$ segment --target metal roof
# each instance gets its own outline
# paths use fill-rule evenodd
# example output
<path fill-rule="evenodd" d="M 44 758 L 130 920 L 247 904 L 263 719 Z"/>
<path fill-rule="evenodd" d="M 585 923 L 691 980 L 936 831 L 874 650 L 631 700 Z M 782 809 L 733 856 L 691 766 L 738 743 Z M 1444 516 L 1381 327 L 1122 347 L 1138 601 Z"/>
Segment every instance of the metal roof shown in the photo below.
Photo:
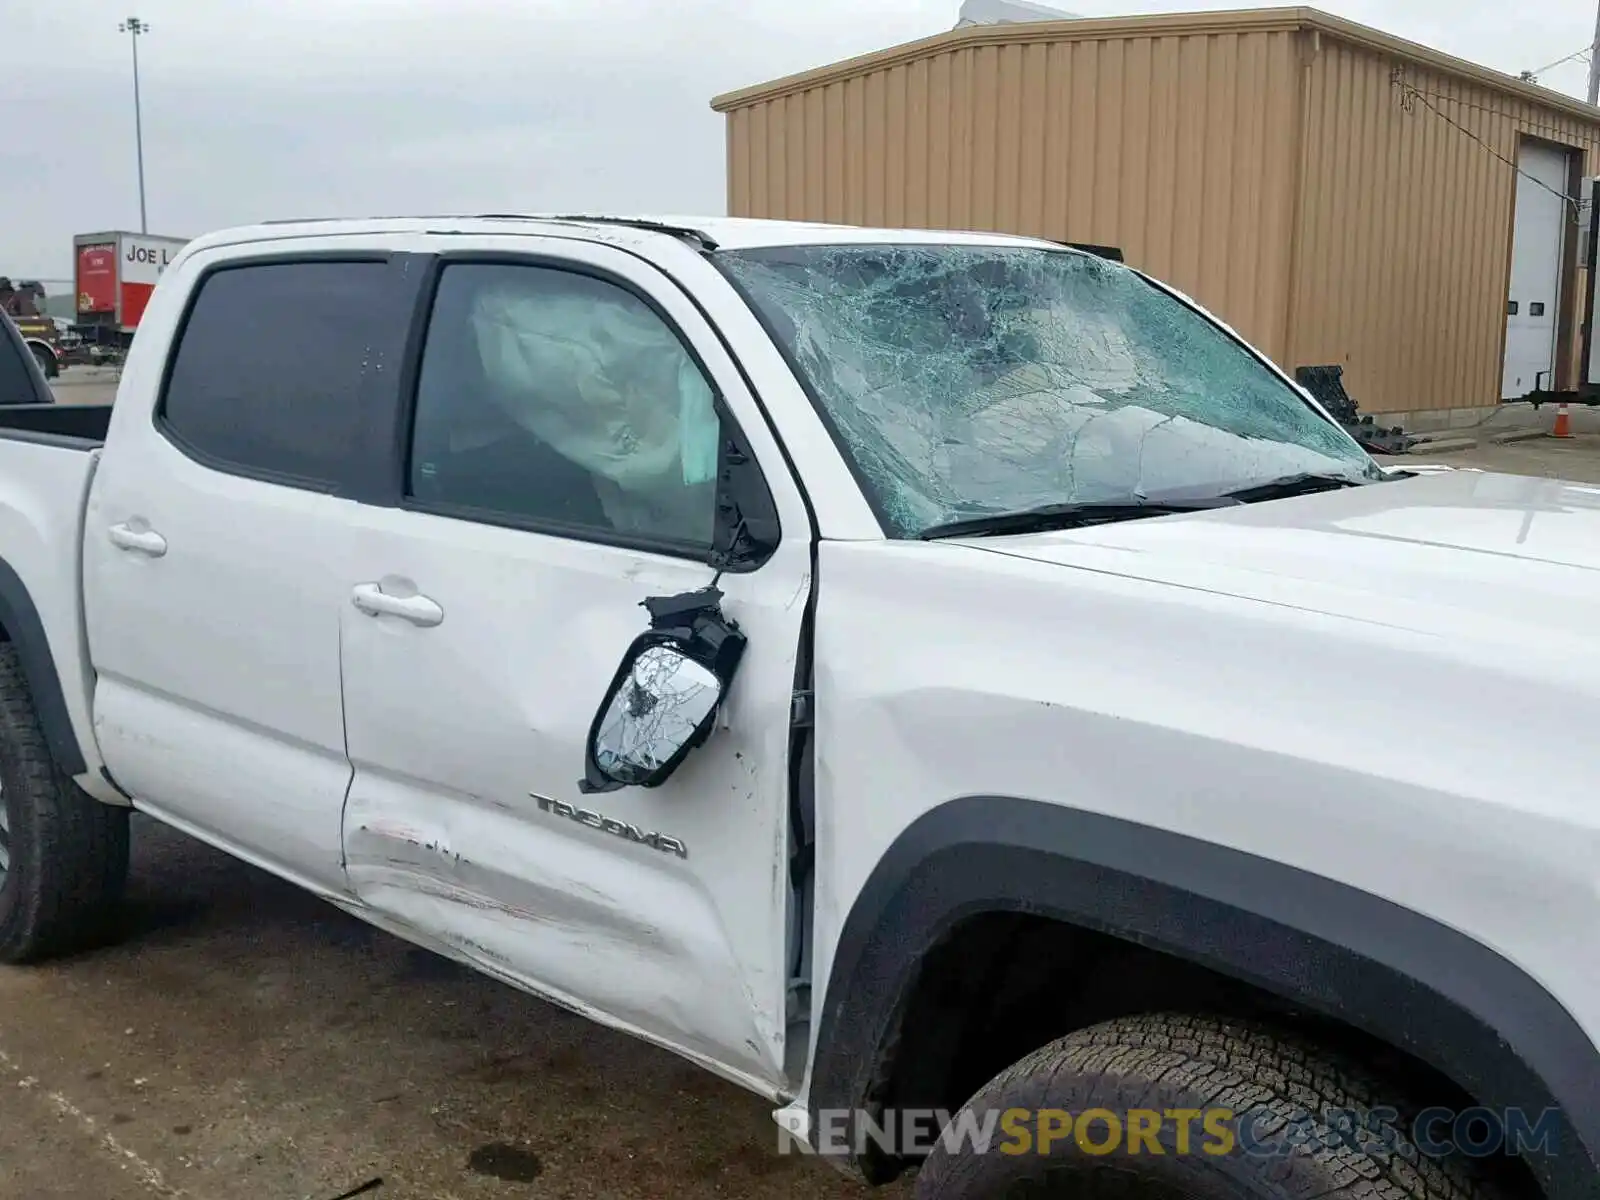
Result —
<path fill-rule="evenodd" d="M 967 47 L 1103 40 L 1134 36 L 1178 37 L 1250 32 L 1305 31 L 1330 37 L 1528 100 L 1534 104 L 1600 125 L 1600 110 L 1582 101 L 1361 24 L 1307 6 L 1208 12 L 1108 17 L 964 26 L 926 38 L 718 95 L 710 102 L 713 110 L 724 112 Z"/>

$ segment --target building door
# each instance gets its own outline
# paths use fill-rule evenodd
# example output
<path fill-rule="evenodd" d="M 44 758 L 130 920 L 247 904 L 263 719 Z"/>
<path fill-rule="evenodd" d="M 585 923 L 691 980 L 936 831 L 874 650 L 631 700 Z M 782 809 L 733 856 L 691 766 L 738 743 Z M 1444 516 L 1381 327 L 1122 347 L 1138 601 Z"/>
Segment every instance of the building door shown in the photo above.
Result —
<path fill-rule="evenodd" d="M 1570 206 L 1568 200 L 1568 154 L 1563 148 L 1526 141 L 1519 150 L 1503 376 L 1501 399 L 1516 399 L 1538 388 L 1553 389 L 1564 238 Z"/>

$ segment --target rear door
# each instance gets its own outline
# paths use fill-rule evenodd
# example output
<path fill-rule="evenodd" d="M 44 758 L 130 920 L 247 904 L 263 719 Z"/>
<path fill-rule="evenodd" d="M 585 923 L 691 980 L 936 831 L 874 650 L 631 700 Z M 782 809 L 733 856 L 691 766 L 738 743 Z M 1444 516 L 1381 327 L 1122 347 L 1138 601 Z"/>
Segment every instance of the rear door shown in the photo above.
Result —
<path fill-rule="evenodd" d="M 156 815 L 321 891 L 343 891 L 339 820 L 348 780 L 340 688 L 339 641 L 355 500 L 373 450 L 367 413 L 391 382 L 409 314 L 403 270 L 381 249 L 356 244 L 335 253 L 283 245 L 267 260 L 188 263 L 198 287 L 185 310 L 179 288 L 156 298 L 141 336 L 148 348 L 175 339 L 168 363 L 133 350 L 88 508 L 84 536 L 84 598 L 89 649 L 95 666 L 94 725 L 104 760 L 116 782 Z"/>
<path fill-rule="evenodd" d="M 408 467 L 394 508 L 365 510 L 348 548 L 342 635 L 348 749 L 355 771 L 344 827 L 350 885 L 381 920 L 430 937 L 486 970 L 667 1046 L 754 1088 L 775 1094 L 783 1074 L 788 941 L 788 742 L 798 640 L 810 584 L 810 532 L 803 502 L 740 374 L 698 308 L 664 276 L 623 250 L 564 239 L 490 238 L 442 259 L 417 380 Z M 724 611 L 750 639 L 717 731 L 661 786 L 587 795 L 579 790 L 589 726 L 628 646 L 649 624 L 643 601 L 703 589 L 719 576 L 708 562 L 718 491 L 715 475 L 732 443 L 747 460 L 742 477 L 767 496 L 783 532 L 770 554 L 720 575 Z"/>

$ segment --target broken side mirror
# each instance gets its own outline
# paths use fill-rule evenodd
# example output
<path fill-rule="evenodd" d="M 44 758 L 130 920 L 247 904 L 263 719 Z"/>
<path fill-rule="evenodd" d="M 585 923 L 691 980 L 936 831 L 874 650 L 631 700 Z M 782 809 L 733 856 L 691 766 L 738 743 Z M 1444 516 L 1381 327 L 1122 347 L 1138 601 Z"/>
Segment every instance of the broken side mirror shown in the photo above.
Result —
<path fill-rule="evenodd" d="M 671 776 L 688 754 L 709 737 L 746 642 L 736 625 L 721 614 L 721 590 L 713 587 L 679 596 L 647 598 L 643 604 L 651 612 L 651 628 L 633 641 L 603 698 L 590 729 L 586 750 L 585 777 L 578 784 L 581 793 L 607 792 L 628 786 L 657 787 Z"/>

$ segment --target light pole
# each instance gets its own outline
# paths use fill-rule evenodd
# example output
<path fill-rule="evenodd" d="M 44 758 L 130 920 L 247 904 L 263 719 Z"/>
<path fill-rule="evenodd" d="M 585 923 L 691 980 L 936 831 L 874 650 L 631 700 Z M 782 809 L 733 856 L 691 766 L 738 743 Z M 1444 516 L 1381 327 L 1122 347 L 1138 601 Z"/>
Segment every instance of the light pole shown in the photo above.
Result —
<path fill-rule="evenodd" d="M 1595 38 L 1591 46 L 1587 95 L 1588 103 L 1592 106 L 1600 102 L 1600 10 L 1597 11 Z"/>
<path fill-rule="evenodd" d="M 147 233 L 146 205 L 142 143 L 142 119 L 140 99 L 138 58 L 137 45 L 139 36 L 150 32 L 150 25 L 135 16 L 130 16 L 121 23 L 119 31 L 131 35 L 135 111 L 136 143 L 141 233 Z"/>

